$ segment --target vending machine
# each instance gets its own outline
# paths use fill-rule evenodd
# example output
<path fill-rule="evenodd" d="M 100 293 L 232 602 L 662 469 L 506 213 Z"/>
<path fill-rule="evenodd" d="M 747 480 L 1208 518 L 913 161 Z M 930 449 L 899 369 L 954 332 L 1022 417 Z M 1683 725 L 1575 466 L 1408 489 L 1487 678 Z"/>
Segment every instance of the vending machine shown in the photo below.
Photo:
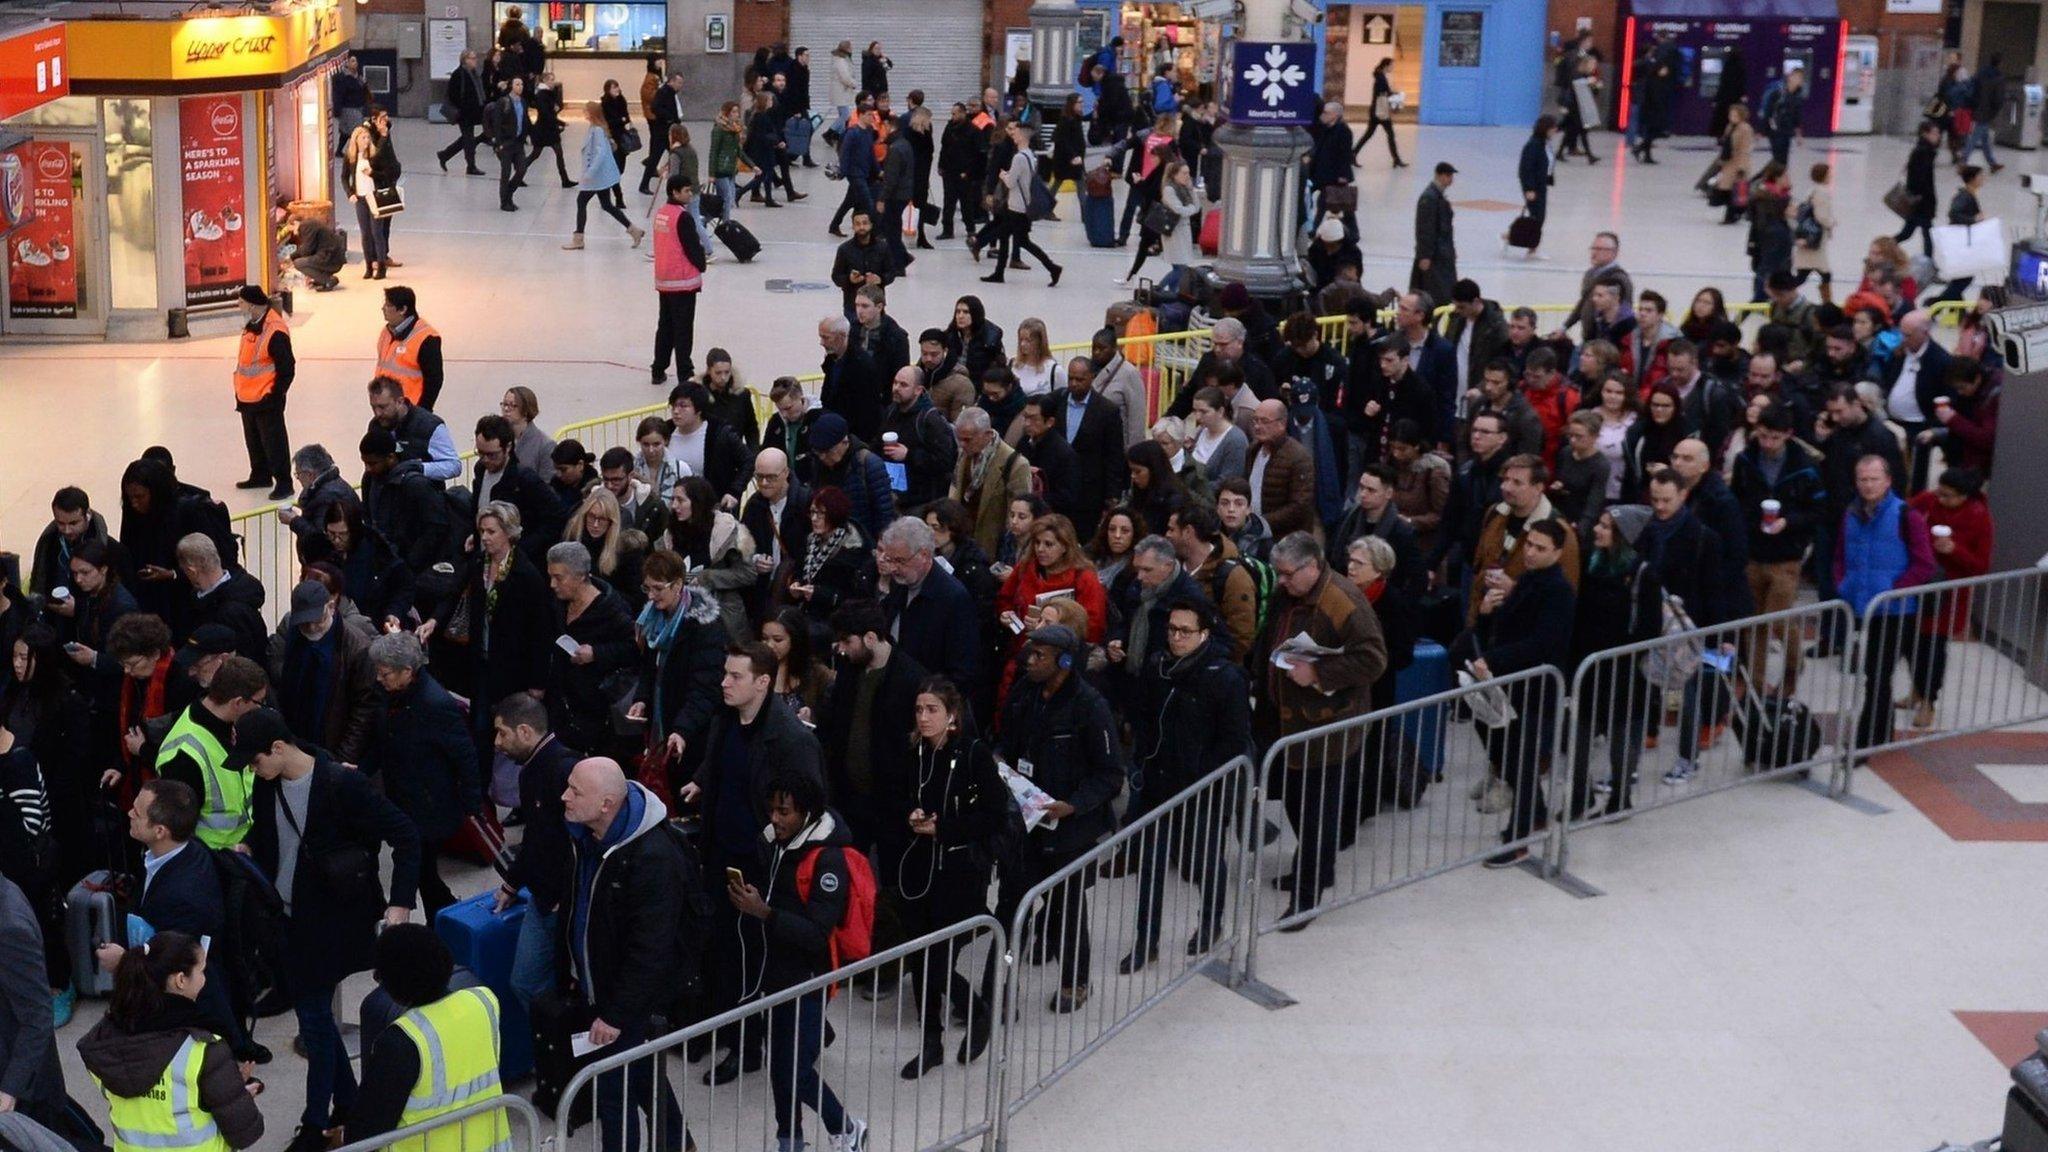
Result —
<path fill-rule="evenodd" d="M 1843 54 L 1839 104 L 1836 110 L 1836 132 L 1843 134 L 1869 134 L 1874 131 L 1879 43 L 1878 37 L 1870 35 L 1852 35 L 1845 38 Z"/>

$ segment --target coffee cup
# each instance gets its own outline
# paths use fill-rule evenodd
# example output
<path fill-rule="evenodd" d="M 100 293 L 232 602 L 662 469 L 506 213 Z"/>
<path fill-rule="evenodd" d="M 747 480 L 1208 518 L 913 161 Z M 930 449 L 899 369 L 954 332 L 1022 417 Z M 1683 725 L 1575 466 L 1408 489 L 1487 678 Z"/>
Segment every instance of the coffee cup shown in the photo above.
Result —
<path fill-rule="evenodd" d="M 1938 539 L 1947 539 L 1953 536 L 1953 531 L 1951 527 L 1946 525 L 1935 525 L 1930 530 L 1933 538 Z"/>
<path fill-rule="evenodd" d="M 1934 404 L 1938 407 L 1952 407 L 1952 397 L 1945 395 L 1934 397 Z"/>
<path fill-rule="evenodd" d="M 1759 504 L 1765 519 L 1774 520 L 1780 516 L 1782 509 L 1782 503 L 1775 499 L 1765 499 Z"/>
<path fill-rule="evenodd" d="M 882 442 L 886 445 L 894 445 L 899 443 L 900 439 L 899 435 L 894 432 L 885 432 L 882 437 Z"/>

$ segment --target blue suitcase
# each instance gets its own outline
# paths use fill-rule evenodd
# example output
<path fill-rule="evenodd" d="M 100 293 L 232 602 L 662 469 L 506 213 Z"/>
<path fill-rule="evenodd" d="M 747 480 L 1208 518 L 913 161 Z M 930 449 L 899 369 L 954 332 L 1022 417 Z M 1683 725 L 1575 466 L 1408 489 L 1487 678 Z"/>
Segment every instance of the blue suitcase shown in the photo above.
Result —
<path fill-rule="evenodd" d="M 1116 239 L 1115 197 L 1091 197 L 1084 195 L 1081 199 L 1081 214 L 1088 241 L 1092 247 L 1115 247 Z"/>
<path fill-rule="evenodd" d="M 1397 704 L 1426 698 L 1448 690 L 1453 686 L 1448 652 L 1442 645 L 1428 639 L 1419 639 L 1415 645 L 1412 664 L 1397 675 L 1396 690 Z M 1424 708 L 1404 714 L 1401 719 L 1405 736 L 1417 753 L 1431 780 L 1440 781 L 1442 777 L 1443 733 L 1452 720 L 1443 710 Z"/>
<path fill-rule="evenodd" d="M 493 911 L 494 889 L 442 909 L 435 920 L 435 932 L 449 947 L 458 966 L 469 968 L 500 1000 L 500 1075 L 506 1082 L 529 1075 L 533 1069 L 532 1030 L 526 1013 L 512 992 L 510 979 L 517 938 L 530 905 L 524 898 L 501 913 Z"/>

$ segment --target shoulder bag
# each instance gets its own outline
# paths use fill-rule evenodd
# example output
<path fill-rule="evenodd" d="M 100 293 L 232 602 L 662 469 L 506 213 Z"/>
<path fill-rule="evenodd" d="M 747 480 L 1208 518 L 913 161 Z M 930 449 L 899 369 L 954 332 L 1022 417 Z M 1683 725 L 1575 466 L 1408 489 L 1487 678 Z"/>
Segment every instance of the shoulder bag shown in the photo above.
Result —
<path fill-rule="evenodd" d="M 382 219 L 397 215 L 405 210 L 404 194 L 401 186 L 394 185 L 386 187 L 374 187 L 371 194 L 372 214 L 373 218 Z"/>

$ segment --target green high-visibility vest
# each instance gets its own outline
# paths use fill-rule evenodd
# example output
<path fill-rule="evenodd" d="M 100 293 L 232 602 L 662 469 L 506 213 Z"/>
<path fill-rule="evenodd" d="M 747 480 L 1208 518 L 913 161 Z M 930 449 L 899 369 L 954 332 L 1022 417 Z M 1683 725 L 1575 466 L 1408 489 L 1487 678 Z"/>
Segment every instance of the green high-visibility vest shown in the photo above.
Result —
<path fill-rule="evenodd" d="M 455 990 L 438 1001 L 407 1012 L 394 1023 L 415 1044 L 421 1068 L 400 1117 L 401 1127 L 408 1127 L 503 1094 L 500 1078 L 499 1005 L 495 995 L 485 987 Z M 505 1112 L 493 1108 L 393 1144 L 391 1152 L 510 1152 L 512 1144 Z"/>
<path fill-rule="evenodd" d="M 228 750 L 215 735 L 193 717 L 203 703 L 195 702 L 179 715 L 162 744 L 156 762 L 159 773 L 170 760 L 184 752 L 199 763 L 202 784 L 201 809 L 197 832 L 198 839 L 211 848 L 228 848 L 243 841 L 253 824 L 251 805 L 253 774 L 246 766 L 238 770 L 227 768 Z"/>
<path fill-rule="evenodd" d="M 107 1094 L 116 1152 L 230 1152 L 230 1146 L 211 1117 L 200 1104 L 200 1080 L 206 1044 L 188 1035 L 166 1066 L 157 1083 L 145 1095 L 130 1097 Z"/>

